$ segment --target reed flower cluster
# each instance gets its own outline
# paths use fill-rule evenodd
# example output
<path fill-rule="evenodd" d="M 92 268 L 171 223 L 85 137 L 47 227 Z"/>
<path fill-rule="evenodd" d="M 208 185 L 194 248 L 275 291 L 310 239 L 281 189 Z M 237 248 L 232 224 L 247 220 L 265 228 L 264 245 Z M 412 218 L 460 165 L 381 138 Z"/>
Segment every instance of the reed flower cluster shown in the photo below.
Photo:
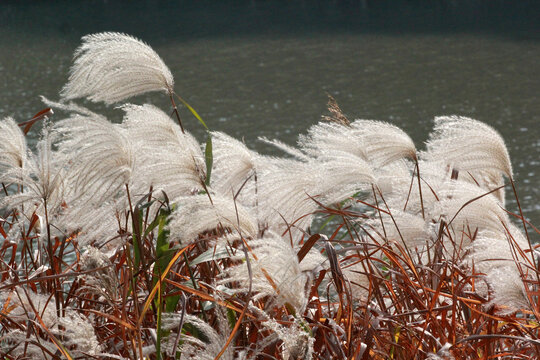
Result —
<path fill-rule="evenodd" d="M 365 359 L 540 358 L 538 285 L 540 280 L 536 247 L 530 234 L 537 231 L 521 214 L 505 210 L 505 197 L 514 196 L 519 206 L 510 159 L 503 139 L 493 128 L 476 120 L 457 116 L 436 117 L 424 151 L 418 150 L 409 136 L 395 125 L 373 120 L 349 120 L 330 97 L 329 114 L 299 137 L 295 147 L 276 140 L 260 138 L 284 153 L 282 157 L 262 155 L 225 133 L 210 131 L 197 112 L 175 92 L 173 76 L 159 56 L 146 44 L 126 34 L 104 33 L 84 36 L 59 101 L 43 100 L 48 107 L 30 120 L 19 124 L 11 118 L 0 120 L 0 239 L 0 352 L 2 359 Z M 118 106 L 125 114 L 119 125 L 73 101 L 80 98 Z M 163 91 L 172 103 L 172 110 L 120 102 L 149 91 Z M 203 145 L 184 128 L 177 101 L 207 129 Z M 25 135 L 36 121 L 43 121 L 42 135 L 35 146 L 27 146 Z M 52 118 L 53 109 L 65 116 Z"/>

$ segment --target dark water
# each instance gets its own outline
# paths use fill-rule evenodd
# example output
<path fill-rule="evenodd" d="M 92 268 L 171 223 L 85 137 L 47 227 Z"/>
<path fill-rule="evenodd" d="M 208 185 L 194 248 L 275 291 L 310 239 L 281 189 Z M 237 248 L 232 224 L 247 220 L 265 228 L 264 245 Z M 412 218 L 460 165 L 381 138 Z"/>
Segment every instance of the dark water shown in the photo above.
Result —
<path fill-rule="evenodd" d="M 0 3 L 0 117 L 10 115 L 22 122 L 43 108 L 37 95 L 57 99 L 58 91 L 66 81 L 73 51 L 84 34 L 101 31 L 120 31 L 130 33 L 148 42 L 163 58 L 175 76 L 176 90 L 198 110 L 211 129 L 224 131 L 245 140 L 251 147 L 266 152 L 271 150 L 256 140 L 258 136 L 276 137 L 290 143 L 325 113 L 327 93 L 333 95 L 350 118 L 366 118 L 390 121 L 406 130 L 421 149 L 436 115 L 457 114 L 475 118 L 496 127 L 506 140 L 513 162 L 520 196 L 527 218 L 540 225 L 540 102 L 538 96 L 540 88 L 540 4 L 532 1 L 366 1 L 226 1 L 222 2 L 200 1 L 84 1 L 26 2 L 4 1 Z M 169 110 L 167 100 L 157 93 L 133 99 L 135 103 L 150 102 Z M 188 128 L 197 135 L 202 135 L 202 128 L 184 112 Z M 121 116 L 120 111 L 94 105 L 117 122 Z"/>

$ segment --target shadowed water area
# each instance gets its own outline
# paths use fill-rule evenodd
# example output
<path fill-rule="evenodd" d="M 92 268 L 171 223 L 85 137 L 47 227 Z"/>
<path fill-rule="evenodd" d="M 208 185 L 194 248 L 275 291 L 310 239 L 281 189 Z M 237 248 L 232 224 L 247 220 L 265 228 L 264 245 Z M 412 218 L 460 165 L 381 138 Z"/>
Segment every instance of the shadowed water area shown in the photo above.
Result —
<path fill-rule="evenodd" d="M 244 140 L 250 147 L 265 153 L 275 151 L 257 140 L 258 136 L 276 138 L 291 144 L 326 112 L 327 93 L 333 95 L 349 117 L 389 121 L 404 129 L 422 150 L 435 116 L 454 114 L 472 117 L 494 126 L 505 138 L 512 159 L 520 197 L 526 216 L 540 226 L 540 103 L 537 98 L 540 87 L 540 4 L 527 1 L 434 1 L 426 5 L 420 1 L 366 1 L 221 2 L 111 1 L 1 2 L 0 11 L 0 117 L 12 116 L 18 121 L 24 121 L 43 108 L 38 95 L 56 100 L 60 89 L 67 80 L 73 52 L 84 34 L 103 31 L 126 32 L 144 40 L 158 52 L 175 76 L 176 89 L 200 114 L 212 130 L 219 130 Z M 132 99 L 134 103 L 150 102 L 168 111 L 171 106 L 163 95 L 155 93 Z M 184 109 L 182 113 L 187 128 L 203 141 L 203 128 Z M 113 107 L 90 104 L 91 108 L 105 113 L 113 121 L 120 121 L 123 112 Z M 509 209 L 518 211 L 508 190 Z"/>

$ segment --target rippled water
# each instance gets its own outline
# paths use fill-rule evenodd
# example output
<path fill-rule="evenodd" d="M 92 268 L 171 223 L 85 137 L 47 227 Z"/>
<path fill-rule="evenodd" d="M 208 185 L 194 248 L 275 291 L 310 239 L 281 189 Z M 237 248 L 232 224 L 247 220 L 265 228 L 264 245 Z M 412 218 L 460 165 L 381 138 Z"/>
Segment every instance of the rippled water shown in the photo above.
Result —
<path fill-rule="evenodd" d="M 538 98 L 540 87 L 540 41 L 534 19 L 525 18 L 528 27 L 513 29 L 511 20 L 507 28 L 494 28 L 489 25 L 470 28 L 465 26 L 454 28 L 442 20 L 445 26 L 437 27 L 430 22 L 418 31 L 414 31 L 417 22 L 383 25 L 369 8 L 354 8 L 359 14 L 359 20 L 352 19 L 344 8 L 337 6 L 337 15 L 329 6 L 314 14 L 305 1 L 298 4 L 307 14 L 296 28 L 281 20 L 291 9 L 262 7 L 252 0 L 238 15 L 235 9 L 221 12 L 219 8 L 190 8 L 186 15 L 181 6 L 169 8 L 160 1 L 140 2 L 138 7 L 123 10 L 118 3 L 94 1 L 92 6 L 69 3 L 26 6 L 2 5 L 0 11 L 0 117 L 10 115 L 22 122 L 44 107 L 37 96 L 44 95 L 54 100 L 67 77 L 73 51 L 84 33 L 109 30 L 130 32 L 147 41 L 163 58 L 175 76 L 176 90 L 198 110 L 211 129 L 224 131 L 245 140 L 249 146 L 264 152 L 272 150 L 256 140 L 258 136 L 274 137 L 293 144 L 297 135 L 319 120 L 326 107 L 326 93 L 333 95 L 350 118 L 365 118 L 389 121 L 407 130 L 421 150 L 436 115 L 457 114 L 472 117 L 494 126 L 505 138 L 513 161 L 519 194 L 526 216 L 540 225 L 540 102 Z M 166 99 L 157 93 L 133 99 L 136 103 L 149 102 L 170 110 Z M 94 107 L 118 122 L 122 112 L 99 105 Z M 184 112 L 188 128 L 198 135 L 202 135 L 202 128 Z M 352 26 L 364 18 L 363 26 Z"/>

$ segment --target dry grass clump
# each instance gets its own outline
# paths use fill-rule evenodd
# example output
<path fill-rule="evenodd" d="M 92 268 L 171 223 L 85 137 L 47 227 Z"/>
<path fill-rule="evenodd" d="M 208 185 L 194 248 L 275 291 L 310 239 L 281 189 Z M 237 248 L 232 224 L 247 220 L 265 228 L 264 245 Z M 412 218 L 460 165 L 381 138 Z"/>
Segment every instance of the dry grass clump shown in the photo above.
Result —
<path fill-rule="evenodd" d="M 299 137 L 297 148 L 264 138 L 291 156 L 280 158 L 261 155 L 223 133 L 209 132 L 204 148 L 184 128 L 174 99 L 179 100 L 206 127 L 199 115 L 174 92 L 172 74 L 148 45 L 123 34 L 108 33 L 85 36 L 60 102 L 45 101 L 48 105 L 68 113 L 65 119 L 49 121 L 52 111 L 48 108 L 22 124 L 24 133 L 11 118 L 0 121 L 0 176 L 3 194 L 0 198 L 0 353 L 2 359 L 465 359 L 540 358 L 537 248 L 531 243 L 529 231 L 538 231 L 522 217 L 504 210 L 504 178 L 518 201 L 510 160 L 503 139 L 490 127 L 475 120 L 453 116 L 437 118 L 425 151 L 419 152 L 407 134 L 391 124 L 370 120 L 349 120 L 332 98 L 329 104 L 331 115 Z M 163 89 L 172 102 L 175 119 L 151 105 L 124 104 L 125 118 L 121 124 L 111 124 L 106 118 L 67 100 L 81 97 L 113 104 L 136 94 Z M 45 120 L 44 131 L 33 153 L 26 148 L 25 133 L 38 120 Z"/>

